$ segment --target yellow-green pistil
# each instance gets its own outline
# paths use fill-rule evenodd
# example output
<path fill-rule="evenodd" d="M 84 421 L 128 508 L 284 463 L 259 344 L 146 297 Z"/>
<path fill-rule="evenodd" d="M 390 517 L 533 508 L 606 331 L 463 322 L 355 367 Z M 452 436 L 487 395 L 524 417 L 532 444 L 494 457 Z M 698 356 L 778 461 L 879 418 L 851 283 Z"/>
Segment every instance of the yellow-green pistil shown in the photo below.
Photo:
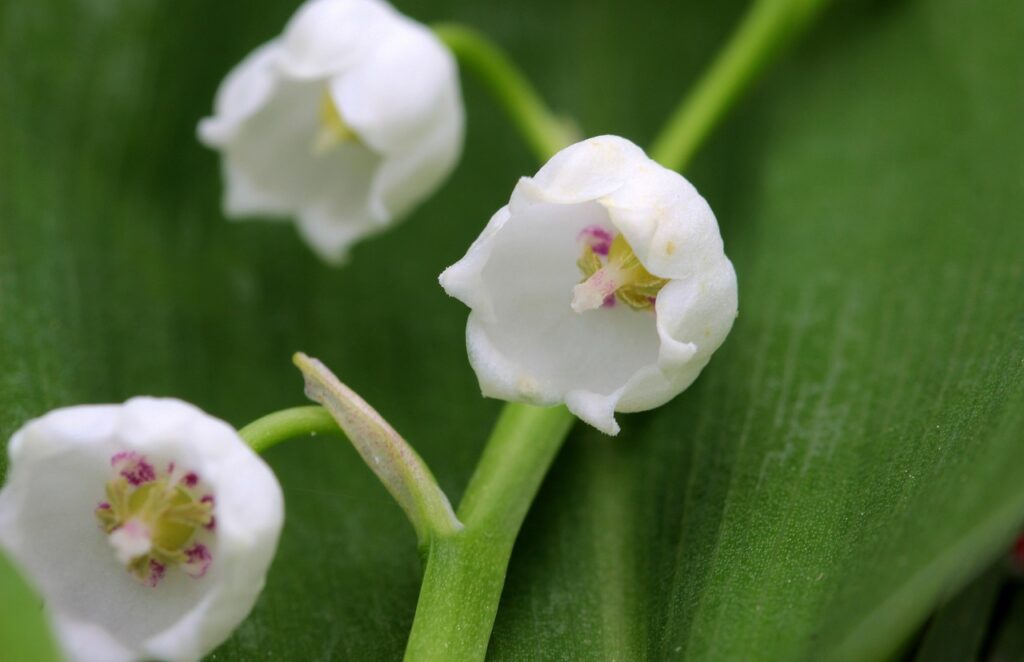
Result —
<path fill-rule="evenodd" d="M 167 567 L 189 562 L 187 549 L 198 531 L 212 522 L 212 503 L 199 498 L 179 481 L 175 483 L 172 476 L 161 477 L 135 486 L 121 475 L 106 483 L 106 501 L 94 511 L 121 561 L 138 580 L 144 583 L 155 584 Z"/>
<path fill-rule="evenodd" d="M 652 308 L 658 293 L 669 280 L 654 276 L 646 270 L 623 236 L 619 234 L 612 240 L 608 250 L 607 261 L 603 263 L 600 257 L 589 244 L 585 244 L 582 255 L 577 263 L 585 278 L 573 291 L 572 307 L 575 312 L 579 313 L 605 306 L 617 299 L 635 310 L 646 310 Z"/>
<path fill-rule="evenodd" d="M 323 90 L 319 112 L 320 127 L 313 144 L 313 154 L 324 154 L 346 142 L 359 140 L 358 136 L 349 124 L 344 120 L 331 95 L 329 90 Z"/>

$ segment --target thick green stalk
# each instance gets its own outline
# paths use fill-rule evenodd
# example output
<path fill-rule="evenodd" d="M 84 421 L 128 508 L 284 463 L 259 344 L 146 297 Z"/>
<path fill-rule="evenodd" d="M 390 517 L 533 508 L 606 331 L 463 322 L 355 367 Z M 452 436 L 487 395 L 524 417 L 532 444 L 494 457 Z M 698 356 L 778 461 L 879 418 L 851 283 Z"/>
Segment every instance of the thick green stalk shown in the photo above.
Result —
<path fill-rule="evenodd" d="M 425 536 L 413 515 L 409 517 L 425 545 L 427 562 L 424 579 L 406 655 L 407 660 L 472 660 L 484 658 L 504 582 L 507 565 L 519 530 L 542 481 L 576 418 L 564 407 L 543 408 L 511 402 L 503 409 L 463 498 L 458 514 L 465 527 L 429 526 Z M 261 418 L 242 428 L 238 433 L 258 453 L 288 439 L 318 433 L 343 433 L 333 415 L 321 406 L 302 406 L 276 412 Z"/>
<path fill-rule="evenodd" d="M 679 171 L 684 170 L 699 147 L 729 109 L 755 78 L 783 48 L 794 40 L 826 4 L 829 0 L 755 0 L 732 37 L 690 93 L 684 97 L 652 145 L 649 153 L 652 158 L 667 167 Z"/>
<path fill-rule="evenodd" d="M 538 489 L 575 419 L 564 407 L 540 408 L 511 402 L 503 410 L 460 505 L 457 515 L 466 527 L 460 532 L 431 540 L 425 574 L 406 656 L 408 661 L 453 660 L 482 660 L 485 655 L 504 582 L 508 562 L 519 530 Z"/>
<path fill-rule="evenodd" d="M 461 64 L 478 77 L 498 103 L 503 107 L 533 152 L 542 163 L 562 148 L 576 140 L 576 135 L 570 123 L 556 116 L 549 110 L 527 78 L 521 73 L 503 52 L 482 34 L 468 27 L 450 23 L 434 25 L 434 32 L 451 50 Z"/>

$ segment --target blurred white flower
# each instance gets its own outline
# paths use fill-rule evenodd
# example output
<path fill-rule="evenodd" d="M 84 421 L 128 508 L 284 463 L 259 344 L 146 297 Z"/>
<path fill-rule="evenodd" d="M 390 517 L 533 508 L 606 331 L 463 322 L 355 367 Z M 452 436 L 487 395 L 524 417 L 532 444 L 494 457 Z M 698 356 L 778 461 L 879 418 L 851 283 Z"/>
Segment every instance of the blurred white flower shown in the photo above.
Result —
<path fill-rule="evenodd" d="M 438 188 L 457 162 L 462 146 L 464 119 L 457 69 L 452 55 L 428 28 L 403 16 L 382 0 L 311 0 L 299 8 L 282 35 L 257 49 L 230 73 L 217 93 L 214 115 L 201 121 L 198 134 L 203 143 L 222 152 L 225 184 L 224 208 L 228 216 L 294 216 L 301 234 L 323 259 L 336 263 L 343 261 L 352 242 L 384 229 Z"/>
<path fill-rule="evenodd" d="M 8 481 L 0 493 L 0 541 L 39 591 L 66 655 L 72 660 L 196 660 L 220 644 L 249 613 L 264 584 L 264 576 L 273 557 L 283 519 L 282 492 L 272 472 L 230 426 L 179 400 L 135 398 L 122 405 L 80 406 L 56 410 L 26 424 L 10 439 Z"/>
<path fill-rule="evenodd" d="M 643 411 L 661 405 L 689 386 L 727 335 L 737 314 L 737 285 L 734 269 L 725 255 L 716 219 L 706 202 L 686 179 L 649 159 L 642 150 L 624 138 L 605 136 L 586 140 L 560 151 L 532 178 L 521 178 L 508 204 L 497 212 L 465 256 L 439 277 L 445 290 L 471 308 L 467 331 L 469 357 L 485 396 L 544 405 L 563 403 L 581 419 L 610 435 L 619 431 L 613 412 Z"/>

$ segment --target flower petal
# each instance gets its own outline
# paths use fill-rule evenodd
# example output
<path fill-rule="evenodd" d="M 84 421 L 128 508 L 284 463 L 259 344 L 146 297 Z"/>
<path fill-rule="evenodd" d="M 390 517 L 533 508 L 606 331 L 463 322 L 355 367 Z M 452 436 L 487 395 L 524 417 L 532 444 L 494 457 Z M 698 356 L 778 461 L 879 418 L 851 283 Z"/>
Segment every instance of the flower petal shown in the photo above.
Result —
<path fill-rule="evenodd" d="M 280 46 L 278 41 L 274 40 L 258 48 L 245 58 L 227 77 L 218 90 L 215 100 L 215 115 L 202 120 L 198 127 L 198 135 L 201 142 L 210 147 L 223 147 L 233 140 L 242 123 L 262 108 L 275 91 L 278 82 L 277 65 L 280 58 Z"/>
<path fill-rule="evenodd" d="M 616 191 L 634 177 L 642 177 L 658 168 L 634 143 L 617 136 L 605 135 L 588 139 L 570 146 L 557 153 L 529 180 L 535 187 L 532 197 L 550 203 L 571 204 L 597 200 Z"/>
<path fill-rule="evenodd" d="M 576 263 L 579 250 L 578 235 L 591 225 L 610 223 L 607 213 L 598 204 L 558 205 L 539 202 L 505 219 L 501 226 L 475 244 L 465 259 L 447 270 L 441 279 L 449 294 L 487 303 L 474 307 L 467 333 L 470 358 L 485 395 L 548 405 L 563 401 L 569 390 L 607 395 L 614 393 L 642 365 L 657 361 L 658 339 L 653 314 L 639 314 L 624 306 L 595 311 L 588 315 L 578 315 L 569 306 L 573 287 L 581 278 Z"/>
<path fill-rule="evenodd" d="M 466 334 L 469 356 L 484 395 L 547 405 L 563 402 L 580 418 L 611 435 L 619 431 L 613 412 L 650 409 L 672 398 L 693 381 L 726 336 L 736 315 L 736 277 L 725 255 L 715 218 L 706 202 L 683 177 L 656 164 L 631 142 L 612 136 L 600 136 L 569 147 L 554 156 L 534 177 L 520 179 L 507 206 L 497 213 L 463 259 L 447 269 L 439 279 L 446 291 L 472 308 Z M 622 289 L 617 296 L 630 305 L 579 306 L 579 314 L 569 305 L 581 276 L 581 246 L 597 234 L 608 239 L 619 233 L 626 241 L 618 254 L 640 262 L 648 281 L 615 279 L 636 279 L 638 265 L 626 271 L 600 271 L 608 291 L 631 283 L 631 300 Z M 588 275 L 594 274 L 603 263 L 592 254 Z M 653 310 L 645 304 L 644 296 L 654 303 Z"/>
<path fill-rule="evenodd" d="M 297 218 L 298 231 L 321 259 L 330 264 L 337 265 L 344 264 L 349 259 L 349 247 L 358 240 L 383 230 L 384 226 L 364 208 L 347 209 L 343 197 L 339 196 L 338 204 L 323 203 L 300 212 Z"/>
<path fill-rule="evenodd" d="M 199 139 L 222 152 L 225 189 L 223 205 L 227 217 L 295 217 L 302 235 L 326 262 L 343 263 L 351 244 L 396 222 L 442 183 L 454 167 L 461 152 L 464 121 L 457 71 L 452 55 L 429 29 L 403 16 L 380 0 L 311 0 L 300 7 L 280 38 L 261 48 L 231 72 L 218 93 L 215 115 L 200 122 Z"/>
<path fill-rule="evenodd" d="M 0 540 L 39 588 L 68 655 L 74 659 L 124 659 L 126 650 L 131 658 L 197 659 L 226 638 L 253 606 L 274 551 L 283 516 L 281 491 L 271 472 L 228 425 L 181 401 L 138 397 L 121 406 L 82 406 L 57 410 L 27 424 L 15 434 L 9 446 L 10 468 L 7 484 L 0 493 Z M 119 561 L 93 515 L 111 471 L 110 458 L 126 450 L 149 458 L 155 466 L 188 466 L 216 490 L 216 524 L 211 551 L 215 560 L 202 580 L 171 572 L 155 588 L 136 581 Z"/>
<path fill-rule="evenodd" d="M 342 115 L 360 137 L 380 153 L 387 154 L 403 151 L 444 125 L 462 125 L 462 115 L 456 64 L 451 54 L 431 32 L 421 25 L 402 19 L 389 33 L 386 41 L 369 50 L 360 61 L 342 76 L 335 77 L 331 85 L 332 95 Z"/>
<path fill-rule="evenodd" d="M 301 5 L 286 27 L 283 35 L 281 67 L 290 77 L 307 80 L 328 78 L 344 72 L 365 56 L 376 45 L 386 41 L 400 16 L 386 3 L 375 0 L 311 0 Z"/>

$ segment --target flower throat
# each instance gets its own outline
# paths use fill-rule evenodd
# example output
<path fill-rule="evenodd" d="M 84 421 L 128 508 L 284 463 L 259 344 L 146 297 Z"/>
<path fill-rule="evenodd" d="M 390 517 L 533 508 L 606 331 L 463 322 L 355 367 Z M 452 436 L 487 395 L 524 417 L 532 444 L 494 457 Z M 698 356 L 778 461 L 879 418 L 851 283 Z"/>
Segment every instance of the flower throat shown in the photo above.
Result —
<path fill-rule="evenodd" d="M 602 307 L 613 307 L 617 299 L 634 310 L 649 310 L 653 308 L 657 295 L 668 280 L 654 276 L 646 270 L 621 233 L 613 237 L 604 229 L 593 226 L 584 230 L 580 237 L 585 239 L 582 254 L 577 264 L 585 279 L 573 289 L 572 307 L 575 312 L 580 313 Z"/>

